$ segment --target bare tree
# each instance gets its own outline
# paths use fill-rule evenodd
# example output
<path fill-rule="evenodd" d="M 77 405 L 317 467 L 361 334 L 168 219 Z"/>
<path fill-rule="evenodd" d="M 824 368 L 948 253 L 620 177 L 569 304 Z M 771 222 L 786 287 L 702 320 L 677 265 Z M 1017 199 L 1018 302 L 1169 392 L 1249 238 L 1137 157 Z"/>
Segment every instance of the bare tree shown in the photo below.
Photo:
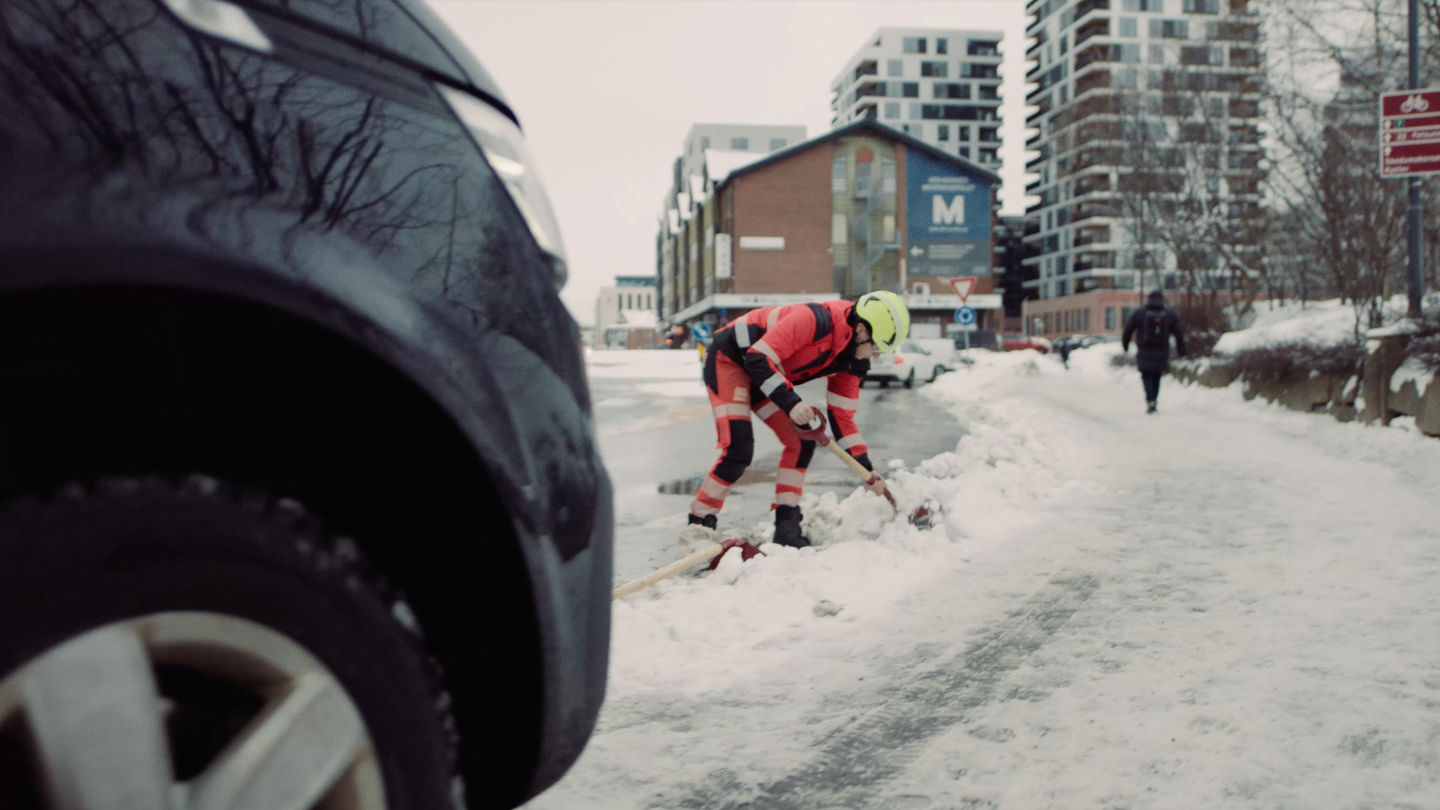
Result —
<path fill-rule="evenodd" d="M 1356 307 L 1357 327 L 1379 324 L 1382 303 L 1403 286 L 1406 261 L 1404 185 L 1379 178 L 1378 96 L 1406 86 L 1406 4 L 1401 0 L 1277 0 L 1267 21 L 1272 62 L 1269 102 L 1275 145 L 1270 188 L 1287 221 L 1293 223 L 1326 273 L 1326 292 L 1350 301 Z M 1427 51 L 1430 82 L 1440 75 L 1437 48 L 1440 30 L 1440 0 L 1421 0 L 1422 42 Z M 1427 234 L 1432 262 L 1435 256 L 1434 240 L 1440 233 L 1432 217 Z M 1437 183 L 1429 181 L 1429 197 L 1434 200 Z"/>
<path fill-rule="evenodd" d="M 1161 264 L 1172 267 L 1183 292 L 1186 321 L 1202 331 L 1224 329 L 1223 308 L 1237 298 L 1242 313 L 1247 312 L 1261 289 L 1263 248 L 1270 227 L 1258 204 L 1261 178 L 1259 131 L 1252 121 L 1258 112 L 1235 93 L 1248 78 L 1203 70 L 1171 69 L 1152 74 L 1151 85 L 1123 102 L 1119 135 L 1128 156 L 1118 182 L 1122 209 L 1142 260 L 1154 265 L 1157 288 L 1163 280 Z M 1195 61 L 1210 59 L 1208 48 L 1187 57 Z"/>

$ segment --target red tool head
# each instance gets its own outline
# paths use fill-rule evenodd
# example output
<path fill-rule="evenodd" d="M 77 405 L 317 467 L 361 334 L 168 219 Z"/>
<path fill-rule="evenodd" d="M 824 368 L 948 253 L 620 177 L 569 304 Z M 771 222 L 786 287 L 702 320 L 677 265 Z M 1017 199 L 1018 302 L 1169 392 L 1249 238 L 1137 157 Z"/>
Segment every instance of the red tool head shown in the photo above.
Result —
<path fill-rule="evenodd" d="M 731 538 L 721 541 L 721 552 L 713 557 L 708 566 L 708 570 L 714 570 L 728 551 L 738 546 L 741 550 L 741 561 L 747 561 L 757 555 L 764 556 L 764 552 L 754 545 L 742 540 Z"/>
<path fill-rule="evenodd" d="M 924 503 L 915 509 L 909 517 L 909 522 L 918 528 L 925 530 L 931 529 L 940 513 L 940 507 L 935 501 L 927 499 Z"/>

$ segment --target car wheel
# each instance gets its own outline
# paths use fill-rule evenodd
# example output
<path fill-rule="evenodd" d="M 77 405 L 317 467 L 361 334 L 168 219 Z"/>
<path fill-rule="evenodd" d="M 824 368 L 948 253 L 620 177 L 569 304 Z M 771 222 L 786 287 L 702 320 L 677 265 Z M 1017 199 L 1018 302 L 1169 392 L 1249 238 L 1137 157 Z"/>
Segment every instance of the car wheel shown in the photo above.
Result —
<path fill-rule="evenodd" d="M 934 382 L 941 375 L 950 371 L 946 366 L 937 366 L 932 369 L 932 374 L 928 382 Z"/>
<path fill-rule="evenodd" d="M 907 389 L 912 389 L 915 381 L 915 372 L 914 368 L 911 368 L 909 374 L 903 383 L 904 387 Z"/>
<path fill-rule="evenodd" d="M 6 785 L 7 808 L 109 807 L 121 795 L 130 807 L 167 807 L 182 789 L 192 806 L 319 807 L 353 810 L 417 810 L 448 806 L 461 789 L 455 774 L 456 741 L 437 667 L 425 652 L 413 617 L 347 540 L 328 538 L 300 508 L 270 498 L 237 496 L 209 479 L 193 478 L 183 484 L 131 479 L 106 481 L 93 488 L 70 487 L 53 500 L 19 500 L 0 510 L 0 611 L 8 628 L 0 639 L 0 784 Z"/>

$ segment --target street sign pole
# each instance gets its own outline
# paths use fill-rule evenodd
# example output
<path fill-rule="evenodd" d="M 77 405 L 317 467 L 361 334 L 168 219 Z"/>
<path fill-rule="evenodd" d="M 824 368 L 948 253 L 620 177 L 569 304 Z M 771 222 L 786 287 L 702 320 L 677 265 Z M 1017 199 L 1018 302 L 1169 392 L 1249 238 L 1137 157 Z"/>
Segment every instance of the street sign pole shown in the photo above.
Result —
<path fill-rule="evenodd" d="M 1420 89 L 1418 18 L 1418 0 L 1408 0 L 1408 89 L 1380 94 L 1380 173 L 1382 178 L 1407 178 L 1408 318 L 1420 318 L 1424 282 L 1422 240 L 1423 204 L 1421 200 L 1420 175 L 1440 173 L 1440 89 Z"/>
<path fill-rule="evenodd" d="M 1408 181 L 1407 233 L 1408 257 L 1408 297 L 1407 316 L 1412 320 L 1418 320 L 1422 317 L 1421 300 L 1423 279 L 1421 233 L 1423 212 L 1419 177 L 1411 176 Z M 1409 85 L 1411 89 L 1419 89 L 1419 61 L 1417 0 L 1408 0 L 1408 59 Z"/>

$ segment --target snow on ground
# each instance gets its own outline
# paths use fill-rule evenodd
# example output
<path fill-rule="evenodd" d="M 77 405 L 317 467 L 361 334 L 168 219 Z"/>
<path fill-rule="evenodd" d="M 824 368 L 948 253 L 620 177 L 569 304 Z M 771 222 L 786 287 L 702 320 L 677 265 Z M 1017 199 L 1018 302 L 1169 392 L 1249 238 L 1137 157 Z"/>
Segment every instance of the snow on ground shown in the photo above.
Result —
<path fill-rule="evenodd" d="M 1156 416 L 1146 416 L 1138 375 L 1109 365 L 1118 345 L 1106 344 L 1071 353 L 1069 370 L 1035 352 L 979 353 L 970 374 L 950 374 L 916 392 L 943 401 L 968 430 L 956 447 L 890 478 L 904 512 L 925 496 L 944 504 L 942 523 L 927 533 L 894 518 L 886 502 L 860 490 L 844 498 L 806 496 L 804 507 L 813 549 L 764 548 L 769 555 L 743 564 L 729 556 L 714 573 L 676 577 L 614 604 L 610 684 L 597 732 L 574 770 L 530 808 L 1039 808 L 1043 807 L 1440 808 L 1440 479 L 1440 442 L 1403 428 L 1367 427 L 1244 400 L 1238 389 L 1188 388 L 1166 378 Z M 591 374 L 625 374 L 626 361 L 682 366 L 681 351 L 591 355 Z"/>

